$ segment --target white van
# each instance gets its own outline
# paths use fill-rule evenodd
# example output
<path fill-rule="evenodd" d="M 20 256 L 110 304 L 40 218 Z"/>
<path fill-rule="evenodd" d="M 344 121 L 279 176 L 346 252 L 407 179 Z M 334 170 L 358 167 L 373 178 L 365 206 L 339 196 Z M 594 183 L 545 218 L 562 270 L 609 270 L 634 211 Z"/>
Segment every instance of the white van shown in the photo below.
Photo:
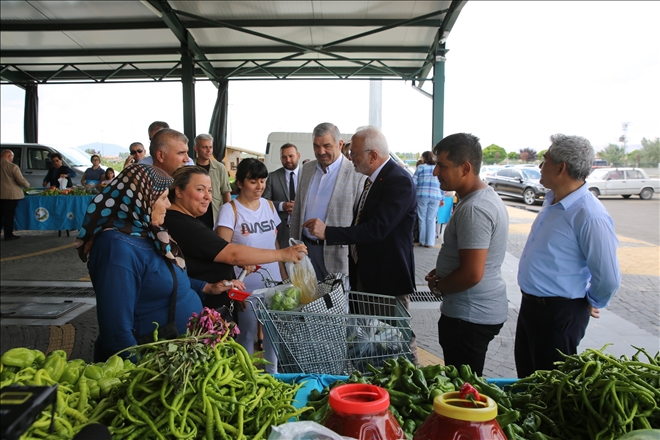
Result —
<path fill-rule="evenodd" d="M 313 133 L 287 132 L 273 132 L 269 134 L 266 148 L 264 161 L 270 173 L 282 167 L 280 156 L 280 147 L 286 143 L 290 143 L 296 146 L 301 155 L 300 164 L 306 159 L 315 160 L 313 149 Z M 407 165 L 397 155 L 390 151 L 390 157 L 409 172 L 413 174 L 414 170 Z M 352 134 L 342 134 L 341 139 L 348 143 L 351 140 Z"/>
<path fill-rule="evenodd" d="M 80 185 L 80 178 L 85 171 L 92 166 L 89 156 L 74 149 L 64 148 L 55 148 L 39 144 L 0 144 L 0 151 L 10 148 L 14 153 L 14 163 L 19 166 L 23 175 L 33 188 L 42 188 L 43 181 L 48 171 L 53 166 L 50 158 L 53 153 L 59 152 L 63 157 L 63 165 L 67 166 L 73 169 L 77 174 L 72 180 L 74 186 Z"/>

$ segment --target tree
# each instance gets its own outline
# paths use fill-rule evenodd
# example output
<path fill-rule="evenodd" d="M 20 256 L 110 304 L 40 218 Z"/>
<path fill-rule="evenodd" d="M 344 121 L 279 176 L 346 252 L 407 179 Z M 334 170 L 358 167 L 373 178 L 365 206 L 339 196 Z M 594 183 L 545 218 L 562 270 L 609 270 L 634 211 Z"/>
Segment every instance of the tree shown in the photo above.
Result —
<path fill-rule="evenodd" d="M 599 156 L 610 164 L 616 165 L 620 165 L 624 163 L 626 156 L 625 147 L 610 143 L 606 148 L 598 153 Z"/>
<path fill-rule="evenodd" d="M 660 138 L 657 137 L 653 140 L 648 140 L 644 137 L 641 142 L 643 147 L 641 154 L 643 162 L 651 164 L 654 166 L 660 163 Z"/>
<path fill-rule="evenodd" d="M 629 153 L 628 154 L 626 160 L 626 164 L 636 166 L 638 166 L 641 160 L 642 156 L 642 150 L 635 150 Z"/>
<path fill-rule="evenodd" d="M 536 151 L 528 147 L 525 148 L 520 150 L 520 159 L 525 162 L 532 162 L 536 159 L 537 155 Z"/>
<path fill-rule="evenodd" d="M 545 150 L 542 150 L 537 153 L 537 157 L 541 160 L 545 160 L 543 158 L 545 154 L 547 151 L 547 149 L 543 149 Z"/>
<path fill-rule="evenodd" d="M 518 160 L 519 158 L 519 154 L 515 152 L 511 152 L 507 154 L 507 159 L 512 160 Z"/>
<path fill-rule="evenodd" d="M 483 163 L 488 165 L 496 163 L 505 158 L 507 153 L 505 149 L 495 144 L 491 144 L 491 145 L 483 149 Z"/>

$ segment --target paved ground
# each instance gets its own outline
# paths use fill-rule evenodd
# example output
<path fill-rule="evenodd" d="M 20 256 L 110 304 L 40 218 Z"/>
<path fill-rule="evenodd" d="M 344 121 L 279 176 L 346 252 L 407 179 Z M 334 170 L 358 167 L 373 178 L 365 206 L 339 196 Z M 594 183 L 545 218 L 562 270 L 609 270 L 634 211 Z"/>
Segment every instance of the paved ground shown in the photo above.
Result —
<path fill-rule="evenodd" d="M 635 353 L 631 345 L 642 346 L 653 352 L 660 350 L 660 254 L 658 246 L 625 237 L 620 237 L 619 257 L 623 274 L 622 286 L 608 309 L 602 311 L 600 320 L 592 320 L 581 348 L 600 348 L 607 343 L 615 344 L 607 350 L 617 355 Z M 0 264 L 3 310 L 9 298 L 16 295 L 16 286 L 35 284 L 32 291 L 17 294 L 25 296 L 62 296 L 57 289 L 72 291 L 89 292 L 91 287 L 85 265 L 79 260 L 72 244 L 75 232 L 69 237 L 53 232 L 19 231 L 23 239 L 10 242 L 0 241 Z M 518 261 L 536 212 L 509 206 L 510 224 L 508 250 L 502 270 L 506 281 L 509 304 L 508 320 L 500 333 L 490 344 L 484 373 L 486 377 L 516 377 L 513 355 L 513 345 L 520 295 L 516 281 Z M 0 353 L 14 346 L 29 346 L 46 351 L 55 348 L 64 348 L 71 356 L 87 358 L 91 355 L 91 345 L 97 331 L 95 309 L 89 309 L 68 322 L 46 325 L 19 325 L 5 318 L 0 321 L 2 328 Z M 437 341 L 437 321 L 439 317 L 439 303 L 424 302 L 412 304 L 412 326 L 417 336 L 419 347 L 428 352 L 430 360 L 435 356 L 442 358 L 442 351 Z M 428 290 L 423 277 L 434 267 L 440 245 L 439 241 L 434 248 L 415 247 L 416 279 L 419 291 Z M 94 296 L 72 292 L 63 296 Z"/>

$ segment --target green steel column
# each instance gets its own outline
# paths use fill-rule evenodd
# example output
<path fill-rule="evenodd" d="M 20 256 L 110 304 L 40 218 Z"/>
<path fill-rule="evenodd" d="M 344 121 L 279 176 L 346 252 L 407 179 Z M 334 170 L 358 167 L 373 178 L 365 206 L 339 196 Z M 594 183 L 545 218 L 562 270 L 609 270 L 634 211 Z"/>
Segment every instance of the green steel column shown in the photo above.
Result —
<path fill-rule="evenodd" d="M 183 49 L 181 58 L 182 66 L 183 107 L 183 120 L 184 134 L 189 138 L 189 156 L 194 159 L 194 148 L 193 150 L 194 139 L 196 135 L 195 98 L 194 60 L 189 51 Z"/>
<path fill-rule="evenodd" d="M 433 147 L 444 137 L 444 107 L 445 85 L 445 60 L 444 56 L 437 56 L 433 71 L 433 110 L 432 117 L 433 121 L 432 135 Z"/>

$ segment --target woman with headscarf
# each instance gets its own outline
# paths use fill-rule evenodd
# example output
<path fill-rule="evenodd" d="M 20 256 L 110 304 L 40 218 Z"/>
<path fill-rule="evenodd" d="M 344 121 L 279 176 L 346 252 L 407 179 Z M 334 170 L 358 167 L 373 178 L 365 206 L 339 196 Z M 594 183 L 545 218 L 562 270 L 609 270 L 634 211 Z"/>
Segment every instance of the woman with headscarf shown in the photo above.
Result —
<path fill-rule="evenodd" d="M 183 254 L 162 225 L 169 205 L 168 189 L 174 179 L 158 168 L 135 163 L 124 170 L 88 206 L 76 244 L 81 260 L 88 263 L 90 276 L 96 295 L 99 334 L 95 344 L 94 361 L 102 361 L 119 351 L 136 344 L 138 339 L 154 332 L 156 321 L 162 330 L 170 321 L 171 304 L 176 293 L 174 321 L 178 335 L 185 333 L 188 320 L 193 312 L 199 313 L 202 309 L 202 299 L 206 294 L 217 295 L 226 292 L 230 287 L 223 281 L 213 284 L 188 278 Z M 234 281 L 238 288 L 245 288 L 242 283 Z"/>
<path fill-rule="evenodd" d="M 436 227 L 438 212 L 438 207 L 444 205 L 444 195 L 437 177 L 433 175 L 436 164 L 432 151 L 425 151 L 422 155 L 422 164 L 418 165 L 413 176 L 418 203 L 417 209 L 419 229 L 419 241 L 422 246 L 427 247 L 432 247 L 435 245 Z"/>

